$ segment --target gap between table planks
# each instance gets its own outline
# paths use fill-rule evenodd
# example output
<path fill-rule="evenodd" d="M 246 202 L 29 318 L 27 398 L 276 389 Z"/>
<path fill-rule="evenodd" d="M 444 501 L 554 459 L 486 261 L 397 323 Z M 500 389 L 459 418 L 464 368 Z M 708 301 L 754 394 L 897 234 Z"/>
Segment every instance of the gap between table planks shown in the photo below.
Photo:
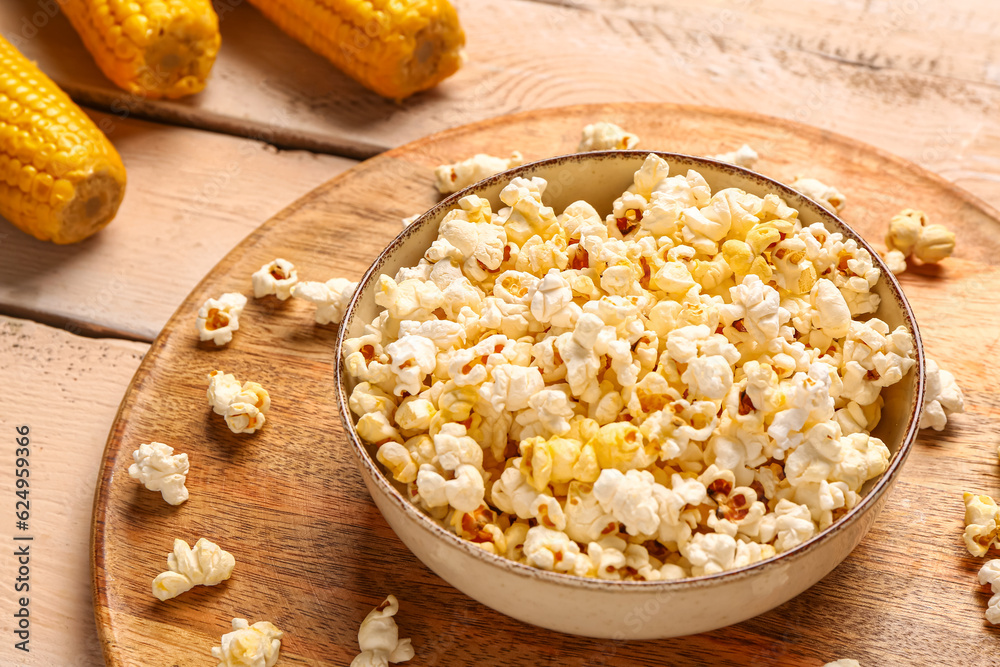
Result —
<path fill-rule="evenodd" d="M 440 130 L 502 114 L 566 104 L 635 100 L 698 103 L 768 113 L 846 134 L 912 160 L 984 196 L 1000 202 L 1000 115 L 1000 17 L 990 0 L 958 0 L 943 4 L 873 1 L 830 2 L 823 0 L 678 0 L 669 4 L 646 0 L 567 0 L 553 4 L 515 0 L 460 0 L 456 2 L 468 37 L 469 62 L 460 72 L 435 89 L 396 104 L 367 91 L 272 25 L 245 1 L 219 1 L 223 46 L 207 89 L 200 95 L 172 102 L 134 99 L 104 79 L 64 17 L 40 15 L 38 0 L 8 0 L 0 5 L 0 23 L 9 37 L 79 101 L 113 111 L 261 139 L 279 145 L 362 158 Z"/>
<path fill-rule="evenodd" d="M 963 489 L 994 493 L 998 486 L 996 449 L 1000 424 L 997 369 L 979 357 L 997 341 L 983 324 L 993 318 L 1000 231 L 997 212 L 937 177 L 865 145 L 808 127 L 748 114 L 666 105 L 608 105 L 537 111 L 445 132 L 374 158 L 317 189 L 265 224 L 224 259 L 189 296 L 158 338 L 133 380 L 108 441 L 95 508 L 93 540 L 95 608 L 106 659 L 113 667 L 201 666 L 233 616 L 272 621 L 284 631 L 281 665 L 347 665 L 356 651 L 356 630 L 363 616 L 390 592 L 401 598 L 401 636 L 413 637 L 418 664 L 573 665 L 617 664 L 816 665 L 847 656 L 867 664 L 989 664 L 998 633 L 982 619 L 988 594 L 975 581 L 980 561 L 967 555 L 961 541 Z M 887 508 L 859 548 L 824 581 L 775 611 L 736 626 L 688 638 L 620 644 L 556 634 L 510 620 L 455 591 L 419 563 L 391 532 L 368 497 L 349 453 L 336 415 L 331 366 L 336 327 L 313 325 L 310 306 L 300 301 L 251 300 L 236 338 L 226 349 L 198 343 L 191 320 L 205 297 L 224 291 L 249 291 L 249 273 L 276 255 L 314 271 L 357 278 L 399 228 L 396 219 L 434 203 L 431 168 L 452 155 L 520 147 L 528 160 L 573 150 L 583 123 L 605 117 L 640 133 L 644 147 L 700 154 L 745 140 L 774 147 L 758 169 L 780 179 L 812 165 L 818 178 L 840 184 L 849 199 L 844 218 L 870 238 L 879 238 L 889 216 L 904 207 L 918 207 L 953 227 L 960 241 L 956 255 L 942 265 L 905 273 L 901 280 L 922 327 L 928 353 L 955 372 L 966 392 L 967 414 L 956 416 L 946 432 L 923 432 Z M 148 590 L 175 538 L 210 538 L 237 556 L 234 578 L 217 587 L 202 587 L 162 604 Z M 233 435 L 206 404 L 204 375 L 217 367 L 269 388 L 273 402 L 266 427 L 254 436 Z M 124 475 L 132 448 L 155 438 L 191 454 L 190 500 L 174 509 Z"/>
<path fill-rule="evenodd" d="M 79 244 L 60 246 L 33 239 L 0 218 L 0 312 L 41 321 L 79 333 L 152 341 L 182 299 L 226 252 L 283 206 L 356 163 L 349 159 L 300 151 L 281 151 L 261 142 L 196 130 L 115 117 L 88 111 L 96 122 L 110 121 L 108 133 L 122 156 L 128 171 L 127 193 L 115 220 L 98 234 Z"/>

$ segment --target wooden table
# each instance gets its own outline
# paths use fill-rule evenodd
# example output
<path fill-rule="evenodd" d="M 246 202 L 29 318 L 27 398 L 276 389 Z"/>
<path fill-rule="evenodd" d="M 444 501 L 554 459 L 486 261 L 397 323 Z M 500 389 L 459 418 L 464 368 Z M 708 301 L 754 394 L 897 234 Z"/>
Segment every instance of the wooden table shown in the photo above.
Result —
<path fill-rule="evenodd" d="M 7 390 L 0 416 L 5 472 L 14 469 L 14 426 L 29 424 L 33 441 L 32 653 L 14 651 L 5 620 L 0 664 L 81 667 L 101 664 L 91 605 L 89 550 L 90 509 L 102 450 L 119 401 L 139 361 L 172 311 L 210 268 L 248 232 L 292 201 L 365 157 L 439 130 L 504 113 L 580 102 L 669 101 L 739 108 L 801 121 L 862 140 L 923 165 L 1000 208 L 1000 17 L 989 0 L 955 0 L 937 5 L 899 0 L 678 0 L 665 7 L 655 0 L 460 0 L 457 4 L 469 38 L 469 65 L 437 89 L 396 105 L 367 92 L 265 21 L 253 8 L 234 0 L 220 4 L 224 44 L 208 90 L 193 99 L 170 102 L 139 101 L 112 87 L 101 75 L 64 18 L 37 0 L 6 0 L 0 7 L 0 30 L 91 111 L 119 149 L 129 171 L 129 187 L 117 221 L 96 237 L 78 246 L 58 247 L 35 241 L 3 222 L 0 230 L 0 385 Z M 0 576 L 14 578 L 15 559 L 8 548 L 0 549 Z M 0 583 L 0 613 L 14 609 L 14 587 Z M 0 475 L 0 494 L 12 502 L 13 474 Z"/>

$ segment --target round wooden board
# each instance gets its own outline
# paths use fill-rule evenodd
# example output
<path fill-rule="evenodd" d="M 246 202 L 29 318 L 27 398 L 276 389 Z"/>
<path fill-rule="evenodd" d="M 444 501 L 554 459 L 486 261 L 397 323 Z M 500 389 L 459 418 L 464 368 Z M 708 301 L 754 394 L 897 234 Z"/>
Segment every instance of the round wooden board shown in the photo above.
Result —
<path fill-rule="evenodd" d="M 367 612 L 391 592 L 401 600 L 400 635 L 413 638 L 417 665 L 706 665 L 817 665 L 848 656 L 867 664 L 990 664 L 999 638 L 982 617 L 989 594 L 975 579 L 981 560 L 970 557 L 962 546 L 963 490 L 995 493 L 1000 485 L 997 464 L 1000 424 L 997 369 L 990 356 L 1000 335 L 994 328 L 1000 225 L 996 211 L 930 173 L 871 147 L 806 126 L 730 111 L 659 104 L 622 104 L 541 110 L 457 128 L 380 155 L 330 181 L 260 227 L 217 265 L 180 307 L 151 348 L 131 384 L 108 440 L 95 504 L 93 534 L 94 594 L 97 620 L 107 663 L 116 667 L 192 667 L 213 664 L 209 653 L 235 617 L 272 621 L 285 632 L 279 665 L 346 666 L 357 652 L 357 628 Z M 955 417 L 945 432 L 923 432 L 886 509 L 860 547 L 820 584 L 768 614 L 736 626 L 693 637 L 649 642 L 602 641 L 557 634 L 511 620 L 464 596 L 426 569 L 397 539 L 366 494 L 335 413 L 332 364 L 336 327 L 314 325 L 310 306 L 299 301 L 250 300 L 233 343 L 223 348 L 197 342 L 195 314 L 204 299 L 232 290 L 250 294 L 250 273 L 277 256 L 295 263 L 301 279 L 358 278 L 385 244 L 400 231 L 399 218 L 425 210 L 438 200 L 432 185 L 432 167 L 480 152 L 502 155 L 520 149 L 527 161 L 574 151 L 583 125 L 602 119 L 617 123 L 641 136 L 640 148 L 709 155 L 749 143 L 764 155 L 757 170 L 784 181 L 806 174 L 836 185 L 849 197 L 843 217 L 877 245 L 889 217 L 903 207 L 920 208 L 958 233 L 958 251 L 942 265 L 908 271 L 901 280 L 920 322 L 928 354 L 955 372 L 965 391 L 967 414 Z M 238 562 L 232 579 L 216 587 L 200 587 L 164 603 L 151 597 L 150 584 L 178 536 L 191 543 L 205 536 L 233 553 Z M 205 375 L 216 368 L 265 385 L 274 399 L 265 429 L 253 436 L 233 435 L 207 404 Z M 128 477 L 127 468 L 137 444 L 156 440 L 190 454 L 189 500 L 175 509 Z M 637 617 L 655 610 L 635 609 Z"/>

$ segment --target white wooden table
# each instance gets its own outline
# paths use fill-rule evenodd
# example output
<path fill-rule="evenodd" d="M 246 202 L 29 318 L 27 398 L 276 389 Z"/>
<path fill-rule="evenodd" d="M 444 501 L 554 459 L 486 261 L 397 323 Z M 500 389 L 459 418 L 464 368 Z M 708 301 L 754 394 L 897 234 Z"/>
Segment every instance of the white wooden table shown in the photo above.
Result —
<path fill-rule="evenodd" d="M 1000 208 L 1000 14 L 992 0 L 844 0 L 677 0 L 666 6 L 654 0 L 460 0 L 457 4 L 468 38 L 468 66 L 438 88 L 396 105 L 369 93 L 269 24 L 250 5 L 226 0 L 222 17 L 223 47 L 207 91 L 194 98 L 164 103 L 133 99 L 104 79 L 63 17 L 46 13 L 49 2 L 6 0 L 0 8 L 0 30 L 101 121 L 129 169 L 128 191 L 116 222 L 79 246 L 61 247 L 37 242 L 0 219 L 0 386 L 6 391 L 0 411 L 1 507 L 13 506 L 14 427 L 29 424 L 33 441 L 31 654 L 15 651 L 8 631 L 16 564 L 12 549 L 0 547 L 0 612 L 5 618 L 0 665 L 88 666 L 101 664 L 90 597 L 89 528 L 96 473 L 109 427 L 134 369 L 167 318 L 200 278 L 244 236 L 277 211 L 362 158 L 442 129 L 510 112 L 582 102 L 665 101 L 739 108 L 801 121 L 864 141 L 923 165 Z M 14 534 L 12 515 L 0 517 L 0 541 Z"/>

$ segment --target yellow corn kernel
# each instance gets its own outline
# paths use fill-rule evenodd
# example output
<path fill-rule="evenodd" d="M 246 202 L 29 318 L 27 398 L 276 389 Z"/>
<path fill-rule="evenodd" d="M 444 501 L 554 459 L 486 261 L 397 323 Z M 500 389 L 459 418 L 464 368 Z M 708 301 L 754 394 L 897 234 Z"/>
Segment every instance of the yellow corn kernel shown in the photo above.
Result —
<path fill-rule="evenodd" d="M 209 0 L 59 0 L 61 7 L 105 75 L 121 88 L 147 98 L 175 98 L 196 93 L 204 88 L 221 43 L 218 18 Z"/>
<path fill-rule="evenodd" d="M 18 227 L 37 238 L 63 244 L 80 242 L 113 220 L 124 194 L 126 175 L 119 155 L 98 127 L 46 76 L 4 39 L 0 37 L 0 213 Z"/>
<path fill-rule="evenodd" d="M 465 38 L 455 10 L 447 0 L 411 0 L 405 3 L 394 0 L 250 0 L 264 15 L 288 34 L 327 59 L 362 85 L 387 98 L 401 99 L 434 86 L 458 70 L 462 63 Z"/>

